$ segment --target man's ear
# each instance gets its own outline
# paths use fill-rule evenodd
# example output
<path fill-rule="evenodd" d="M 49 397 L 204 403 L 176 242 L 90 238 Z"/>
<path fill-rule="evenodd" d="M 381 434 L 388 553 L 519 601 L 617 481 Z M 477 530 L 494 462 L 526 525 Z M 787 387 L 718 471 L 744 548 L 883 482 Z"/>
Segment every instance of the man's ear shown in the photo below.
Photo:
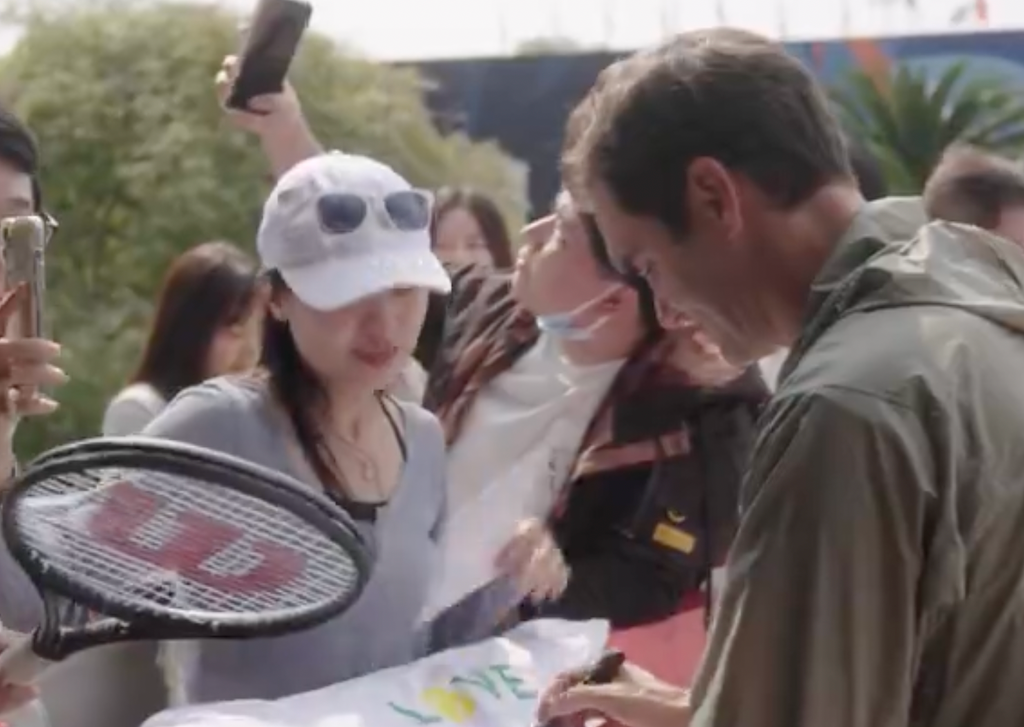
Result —
<path fill-rule="evenodd" d="M 725 232 L 728 239 L 734 239 L 742 228 L 742 217 L 740 211 L 740 197 L 735 179 L 728 169 L 718 160 L 708 157 L 698 157 L 691 162 L 687 170 L 687 190 L 688 216 L 697 228 Z"/>

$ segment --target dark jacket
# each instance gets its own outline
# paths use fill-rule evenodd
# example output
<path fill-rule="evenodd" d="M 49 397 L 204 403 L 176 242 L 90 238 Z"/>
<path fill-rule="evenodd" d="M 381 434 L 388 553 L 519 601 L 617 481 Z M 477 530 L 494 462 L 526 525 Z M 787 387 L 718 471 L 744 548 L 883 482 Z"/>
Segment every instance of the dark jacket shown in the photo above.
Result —
<path fill-rule="evenodd" d="M 723 559 L 736 527 L 737 495 L 753 438 L 755 420 L 769 393 L 754 369 L 724 388 L 708 389 L 695 386 L 685 373 L 665 361 L 666 340 L 654 335 L 625 362 L 587 430 L 550 525 L 572 571 L 570 584 L 562 598 L 541 608 L 538 614 L 571 618 L 607 618 L 618 628 L 664 619 L 676 611 L 684 595 L 703 584 L 712 566 Z M 507 369 L 536 342 L 539 334 L 532 317 L 512 300 L 508 276 L 476 274 L 471 268 L 456 272 L 441 344 L 429 376 L 425 404 L 441 418 L 449 443 L 454 442 L 479 390 Z"/>

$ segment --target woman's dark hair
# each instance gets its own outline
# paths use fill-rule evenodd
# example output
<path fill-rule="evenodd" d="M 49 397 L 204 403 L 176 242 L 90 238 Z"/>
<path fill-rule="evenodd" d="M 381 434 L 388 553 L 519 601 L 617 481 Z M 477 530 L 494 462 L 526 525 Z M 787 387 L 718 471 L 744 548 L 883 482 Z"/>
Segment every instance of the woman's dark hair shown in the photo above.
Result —
<path fill-rule="evenodd" d="M 412 357 L 422 366 L 425 372 L 429 374 L 432 369 L 443 341 L 444 330 L 448 312 L 448 296 L 440 293 L 430 292 L 428 299 L 428 305 L 424 320 Z"/>
<path fill-rule="evenodd" d="M 155 316 L 137 370 L 131 378 L 131 383 L 146 383 L 154 387 L 165 399 L 170 400 L 183 389 L 201 382 L 208 376 L 207 366 L 210 346 L 216 333 L 223 328 L 243 321 L 251 312 L 257 289 L 256 266 L 249 256 L 230 243 L 217 241 L 201 244 L 184 253 L 174 261 L 165 277 L 158 298 Z"/>
<path fill-rule="evenodd" d="M 271 394 L 283 408 L 293 428 L 296 439 L 303 454 L 317 477 L 329 492 L 340 492 L 336 464 L 315 416 L 326 410 L 328 403 L 327 392 L 319 376 L 304 360 L 295 342 L 288 323 L 268 314 L 264 319 L 260 365 L 267 375 Z M 274 295 L 289 288 L 278 271 L 272 270 L 267 275 Z"/>
<path fill-rule="evenodd" d="M 497 270 L 508 270 L 512 268 L 514 260 L 511 239 L 502 214 L 493 200 L 484 194 L 468 188 L 444 188 L 437 193 L 431 235 L 432 240 L 436 242 L 437 232 L 443 219 L 448 213 L 457 209 L 463 209 L 473 216 L 482 233 L 488 250 L 492 258 L 494 266 Z"/>
<path fill-rule="evenodd" d="M 33 208 L 38 211 L 42 207 L 41 192 L 38 180 L 38 168 L 39 158 L 37 144 L 34 136 L 25 124 L 7 108 L 0 107 L 0 160 L 22 173 L 30 176 L 33 195 Z"/>

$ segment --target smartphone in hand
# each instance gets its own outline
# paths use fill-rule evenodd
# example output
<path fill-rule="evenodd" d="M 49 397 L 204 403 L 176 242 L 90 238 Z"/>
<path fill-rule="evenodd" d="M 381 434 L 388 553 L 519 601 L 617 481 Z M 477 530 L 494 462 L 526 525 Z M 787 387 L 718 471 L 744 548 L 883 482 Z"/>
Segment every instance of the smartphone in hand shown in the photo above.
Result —
<path fill-rule="evenodd" d="M 43 336 L 43 318 L 45 287 L 45 260 L 46 228 L 42 218 L 34 215 L 27 215 L 0 219 L 0 244 L 4 265 L 4 290 L 9 291 L 23 285 L 28 291 L 23 297 L 16 314 L 10 323 L 6 335 L 12 338 L 37 338 Z"/>
<path fill-rule="evenodd" d="M 20 298 L 14 317 L 8 321 L 7 330 L 0 333 L 10 339 L 41 338 L 44 334 L 45 256 L 47 237 L 45 222 L 34 214 L 0 219 L 0 247 L 2 251 L 5 293 L 24 285 L 26 292 Z M 37 388 L 33 386 L 19 386 L 20 393 L 30 396 L 36 393 Z"/>
<path fill-rule="evenodd" d="M 239 70 L 226 101 L 226 106 L 232 109 L 251 112 L 249 102 L 257 96 L 279 93 L 283 90 L 286 77 L 302 37 L 307 29 L 312 13 L 312 6 L 303 0 L 260 0 L 245 35 L 244 44 L 239 57 Z"/>

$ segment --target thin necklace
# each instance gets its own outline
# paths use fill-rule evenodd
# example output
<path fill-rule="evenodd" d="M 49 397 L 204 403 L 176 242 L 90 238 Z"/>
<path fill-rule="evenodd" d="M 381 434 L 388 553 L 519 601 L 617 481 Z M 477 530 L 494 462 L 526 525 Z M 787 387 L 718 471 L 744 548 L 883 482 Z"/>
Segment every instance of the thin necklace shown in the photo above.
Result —
<path fill-rule="evenodd" d="M 371 454 L 357 443 L 346 438 L 329 427 L 327 433 L 331 440 L 338 445 L 348 456 L 346 460 L 352 459 L 351 464 L 355 466 L 362 481 L 371 486 L 376 502 L 385 500 L 381 478 L 380 467 Z M 339 481 L 347 481 L 340 461 L 335 457 L 335 465 L 338 470 Z M 356 494 L 350 492 L 350 496 Z"/>

